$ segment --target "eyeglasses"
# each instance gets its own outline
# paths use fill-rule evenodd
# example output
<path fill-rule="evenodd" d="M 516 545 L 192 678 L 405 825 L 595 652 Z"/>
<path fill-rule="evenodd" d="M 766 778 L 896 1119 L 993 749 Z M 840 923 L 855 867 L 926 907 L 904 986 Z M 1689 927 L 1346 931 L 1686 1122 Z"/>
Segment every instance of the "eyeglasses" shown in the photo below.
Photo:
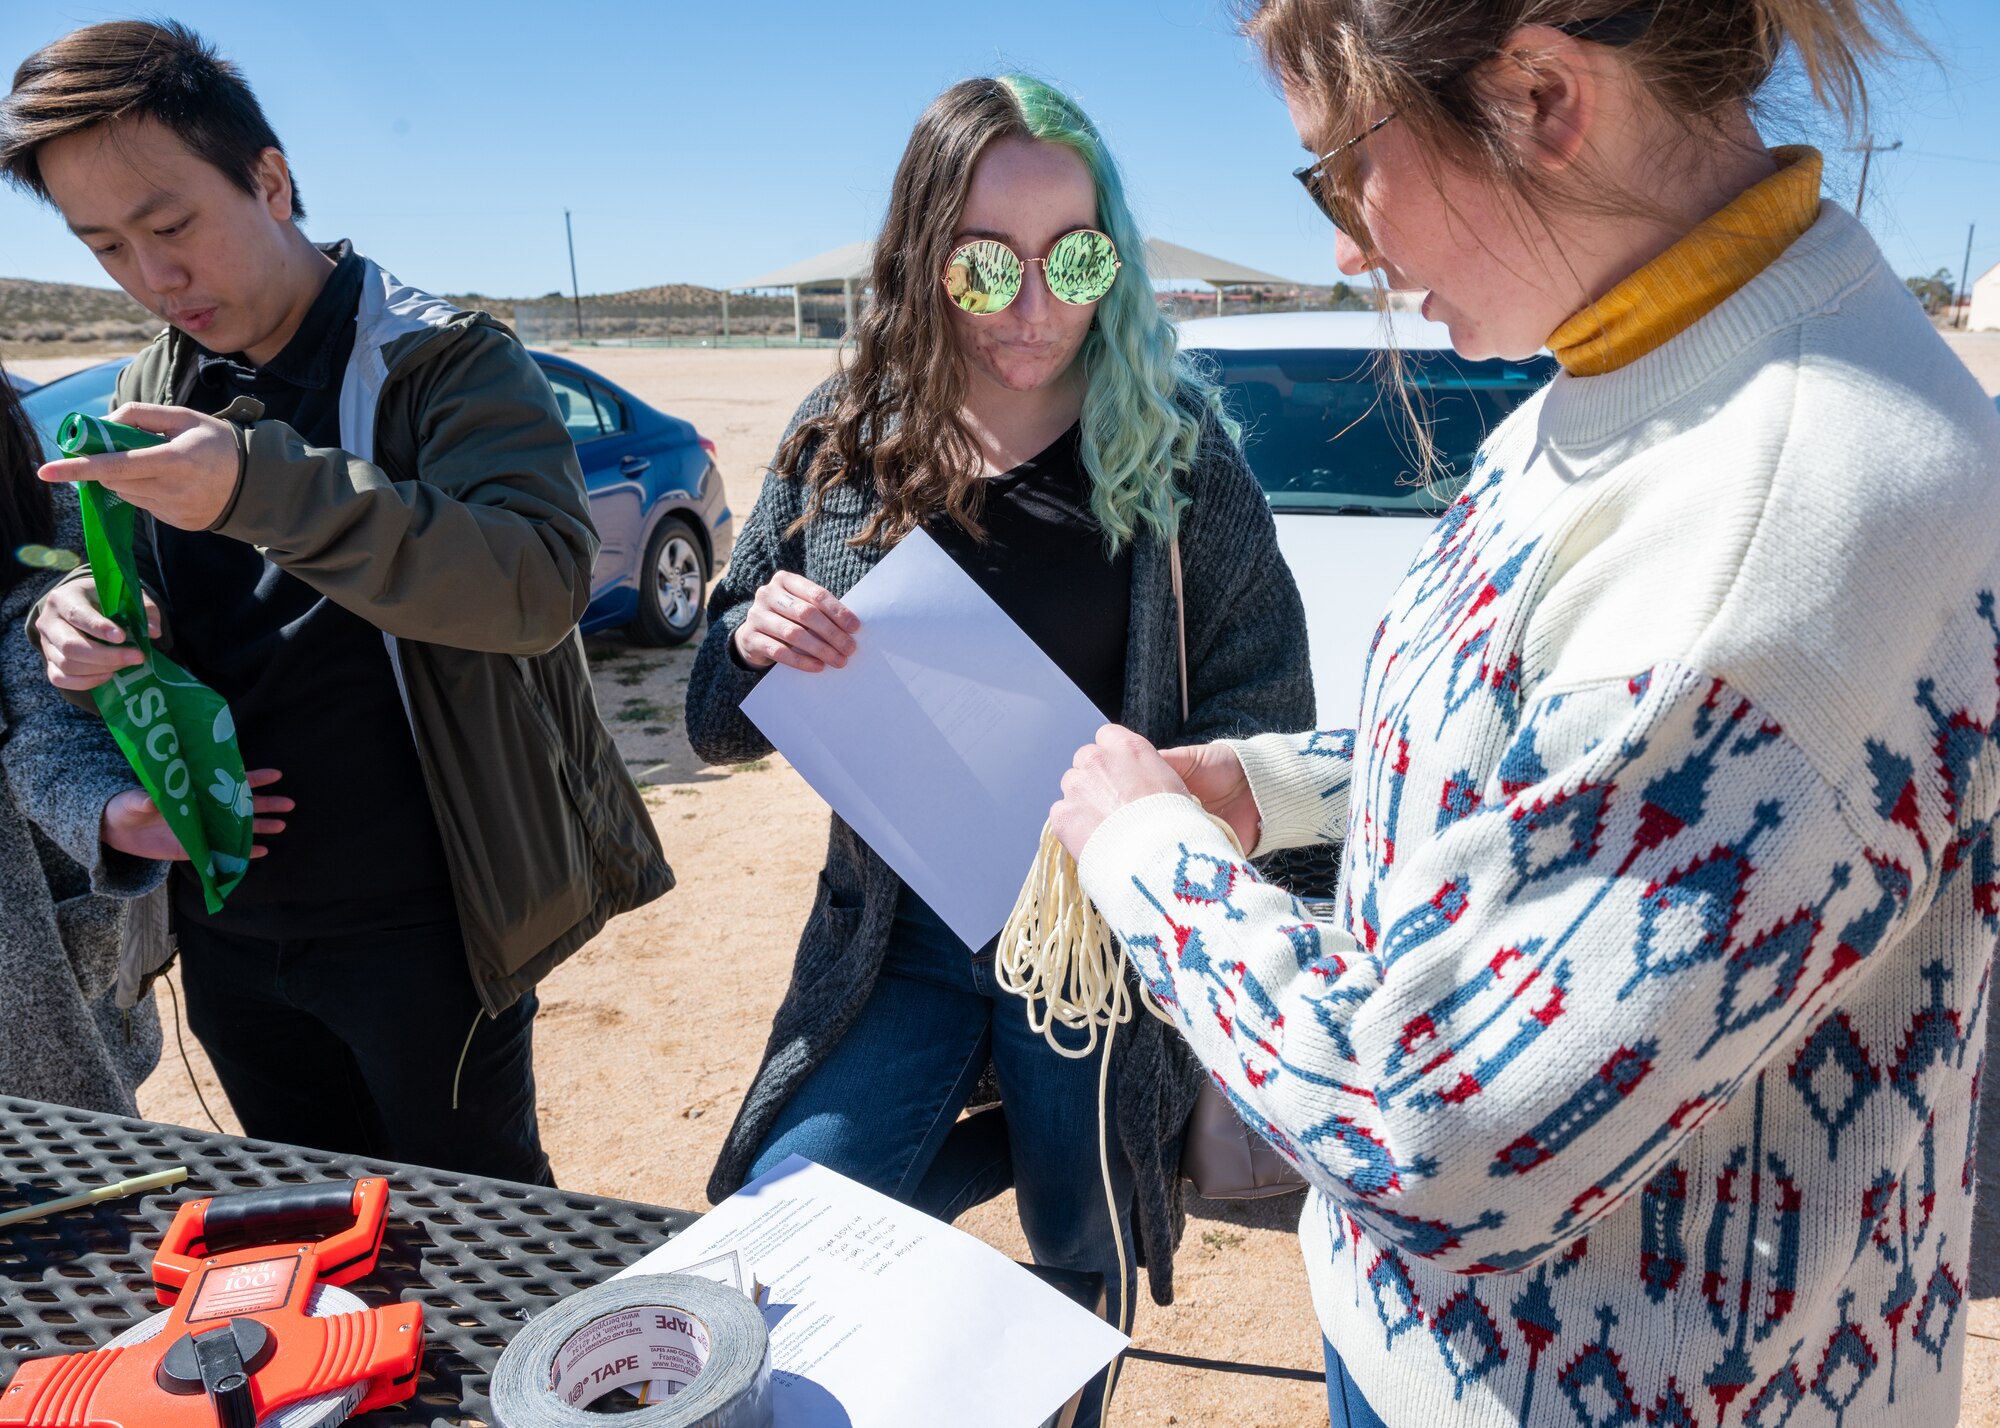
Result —
<path fill-rule="evenodd" d="M 1397 117 L 1397 111 L 1391 111 L 1356 135 L 1318 157 L 1312 164 L 1293 170 L 1293 177 L 1299 181 L 1321 212 L 1342 232 L 1359 242 L 1363 231 L 1358 209 L 1346 196 L 1359 190 L 1349 177 L 1344 181 L 1335 181 L 1326 168 L 1332 161 L 1350 152 Z"/>
<path fill-rule="evenodd" d="M 1095 229 L 1076 230 L 1058 239 L 1044 259 L 1024 259 L 1004 242 L 992 239 L 973 240 L 959 246 L 949 257 L 942 280 L 950 299 L 959 309 L 973 315 L 991 315 L 1006 309 L 1020 293 L 1027 265 L 1041 263 L 1045 282 L 1054 298 L 1069 305 L 1086 305 L 1097 302 L 1109 292 L 1122 265 L 1112 239 Z"/>
<path fill-rule="evenodd" d="M 1328 167 L 1335 160 L 1352 153 L 1360 144 L 1398 117 L 1398 111 L 1392 111 L 1293 173 L 1323 214 L 1340 230 L 1360 243 L 1364 232 L 1358 206 L 1350 196 L 1358 191 L 1349 164 L 1340 166 L 1350 171 L 1336 177 Z M 1588 20 L 1569 21 L 1551 27 L 1573 38 L 1612 47 L 1628 47 L 1648 33 L 1657 13 L 1654 7 L 1632 9 Z M 1489 55 L 1454 69 L 1442 82 L 1449 83 L 1485 62 Z"/>

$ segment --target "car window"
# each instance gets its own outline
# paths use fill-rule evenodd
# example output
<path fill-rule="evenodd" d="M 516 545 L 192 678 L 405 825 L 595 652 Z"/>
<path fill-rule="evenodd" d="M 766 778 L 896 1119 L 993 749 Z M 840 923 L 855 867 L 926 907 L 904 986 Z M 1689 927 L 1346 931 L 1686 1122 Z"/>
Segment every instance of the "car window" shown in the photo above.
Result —
<path fill-rule="evenodd" d="M 111 361 L 55 380 L 22 395 L 22 408 L 40 437 L 46 454 L 52 459 L 57 454 L 56 435 L 63 418 L 73 411 L 89 415 L 107 415 L 112 408 L 116 381 L 126 363 Z"/>
<path fill-rule="evenodd" d="M 544 366 L 543 370 L 554 393 L 559 413 L 574 443 L 581 444 L 605 434 L 589 384 L 574 375 L 559 369 Z"/>
<path fill-rule="evenodd" d="M 601 428 L 605 434 L 616 434 L 627 429 L 623 408 L 616 398 L 599 386 L 593 383 L 589 389 L 595 404 Z"/>
<path fill-rule="evenodd" d="M 1473 457 L 1486 435 L 1554 373 L 1553 359 L 1473 362 L 1444 351 L 1403 353 L 1407 381 L 1420 410 L 1428 410 L 1439 465 L 1428 481 L 1421 479 L 1414 430 L 1393 385 L 1372 351 L 1349 349 L 1201 352 L 1225 390 L 1225 408 L 1242 425 L 1245 456 L 1274 509 L 1428 515 L 1448 505 L 1469 474 Z"/>

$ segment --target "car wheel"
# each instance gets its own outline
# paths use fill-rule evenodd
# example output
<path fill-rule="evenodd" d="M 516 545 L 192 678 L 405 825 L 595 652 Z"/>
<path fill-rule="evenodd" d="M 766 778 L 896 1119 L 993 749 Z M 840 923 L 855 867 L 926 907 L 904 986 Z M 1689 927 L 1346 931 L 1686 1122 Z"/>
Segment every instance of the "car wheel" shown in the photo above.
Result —
<path fill-rule="evenodd" d="M 641 566 L 642 588 L 638 612 L 629 630 L 634 641 L 659 647 L 687 643 L 702 622 L 704 600 L 709 571 L 702 544 L 694 529 L 678 517 L 667 517 L 659 523 L 648 543 Z"/>

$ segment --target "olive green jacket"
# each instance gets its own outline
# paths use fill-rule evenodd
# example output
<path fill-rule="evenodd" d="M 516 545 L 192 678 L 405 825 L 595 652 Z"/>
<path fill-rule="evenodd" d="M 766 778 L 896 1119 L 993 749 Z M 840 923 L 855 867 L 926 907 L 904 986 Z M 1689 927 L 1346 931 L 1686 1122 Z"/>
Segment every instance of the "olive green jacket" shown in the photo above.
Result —
<path fill-rule="evenodd" d="M 616 915 L 663 895 L 674 883 L 649 813 L 598 712 L 577 625 L 588 604 L 597 543 L 578 459 L 541 371 L 504 325 L 401 284 L 370 261 L 340 397 L 342 448 L 316 448 L 245 400 L 223 414 L 237 423 L 243 463 L 236 493 L 211 530 L 260 547 L 271 561 L 381 629 L 390 654 L 448 862 L 470 970 L 489 1013 L 504 1010 Z M 119 377 L 118 400 L 180 405 L 192 381 L 195 343 L 172 328 L 159 335 Z M 151 520 L 142 514 L 135 543 L 142 579 L 160 603 L 170 649 L 173 592 L 160 589 Z"/>

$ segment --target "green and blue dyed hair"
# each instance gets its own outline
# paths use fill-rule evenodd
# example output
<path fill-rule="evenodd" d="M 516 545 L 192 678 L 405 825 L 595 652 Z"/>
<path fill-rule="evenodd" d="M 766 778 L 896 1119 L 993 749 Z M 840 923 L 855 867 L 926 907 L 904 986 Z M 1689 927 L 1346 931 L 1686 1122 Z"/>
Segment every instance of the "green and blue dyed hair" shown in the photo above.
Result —
<path fill-rule="evenodd" d="M 826 490 L 850 479 L 872 484 L 880 505 L 854 543 L 895 542 L 940 512 L 976 532 L 983 486 L 978 448 L 960 419 L 965 386 L 942 281 L 978 158 L 996 139 L 1027 138 L 1066 146 L 1082 159 L 1095 185 L 1098 225 L 1117 245 L 1123 265 L 1077 357 L 1088 385 L 1082 411 L 1082 455 L 1093 484 L 1092 507 L 1112 549 L 1127 545 L 1144 527 L 1163 539 L 1174 536 L 1185 499 L 1175 478 L 1193 462 L 1204 412 L 1219 411 L 1215 389 L 1180 361 L 1174 325 L 1158 309 L 1139 234 L 1116 165 L 1095 126 L 1072 99 L 1044 81 L 1018 74 L 964 81 L 941 94 L 918 121 L 897 172 L 872 268 L 873 299 L 856 327 L 854 347 L 833 409 L 799 424 L 779 454 L 776 470 L 813 486 L 805 520 L 817 514 Z"/>

